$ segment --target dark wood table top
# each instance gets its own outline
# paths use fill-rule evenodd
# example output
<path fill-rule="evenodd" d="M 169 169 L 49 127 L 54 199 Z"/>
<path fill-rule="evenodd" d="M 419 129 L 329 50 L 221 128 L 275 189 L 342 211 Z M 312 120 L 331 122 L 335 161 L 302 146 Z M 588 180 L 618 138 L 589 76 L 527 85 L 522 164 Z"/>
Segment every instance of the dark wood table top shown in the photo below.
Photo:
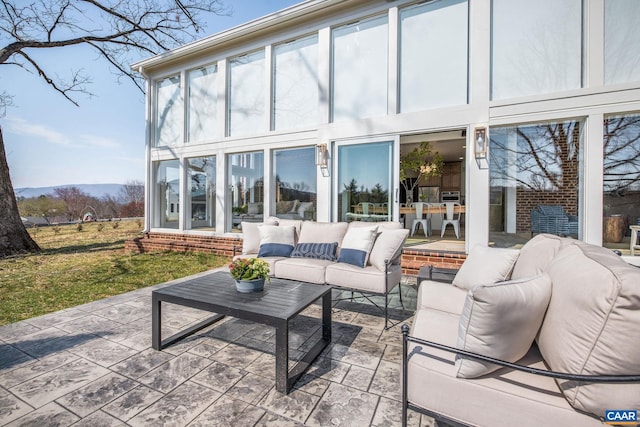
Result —
<path fill-rule="evenodd" d="M 263 291 L 252 293 L 241 293 L 236 290 L 235 282 L 228 272 L 218 271 L 190 279 L 184 282 L 154 290 L 153 294 L 160 296 L 163 301 L 193 306 L 197 308 L 197 304 L 183 304 L 187 302 L 197 302 L 201 303 L 214 312 L 216 307 L 224 308 L 227 315 L 233 316 L 236 311 L 239 317 L 245 317 L 242 315 L 250 314 L 277 319 L 290 319 L 331 290 L 330 286 L 287 280 L 271 278 L 270 282 L 266 282 Z"/>

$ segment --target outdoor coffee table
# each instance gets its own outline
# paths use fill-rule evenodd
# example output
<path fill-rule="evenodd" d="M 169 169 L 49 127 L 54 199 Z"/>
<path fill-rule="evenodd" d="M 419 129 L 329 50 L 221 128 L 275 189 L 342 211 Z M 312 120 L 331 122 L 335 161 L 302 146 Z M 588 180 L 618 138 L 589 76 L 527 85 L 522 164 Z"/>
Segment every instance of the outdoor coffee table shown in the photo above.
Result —
<path fill-rule="evenodd" d="M 272 278 L 263 291 L 254 293 L 237 293 L 233 280 L 228 272 L 212 272 L 152 292 L 152 345 L 154 349 L 160 350 L 220 320 L 226 315 L 274 327 L 276 331 L 276 389 L 280 392 L 287 394 L 293 385 L 331 340 L 331 286 L 326 286 Z M 288 369 L 289 352 L 288 337 L 289 321 L 321 297 L 322 299 L 322 336 L 292 368 Z M 161 302 L 176 304 L 217 313 L 216 314 L 164 340 L 161 339 Z"/>

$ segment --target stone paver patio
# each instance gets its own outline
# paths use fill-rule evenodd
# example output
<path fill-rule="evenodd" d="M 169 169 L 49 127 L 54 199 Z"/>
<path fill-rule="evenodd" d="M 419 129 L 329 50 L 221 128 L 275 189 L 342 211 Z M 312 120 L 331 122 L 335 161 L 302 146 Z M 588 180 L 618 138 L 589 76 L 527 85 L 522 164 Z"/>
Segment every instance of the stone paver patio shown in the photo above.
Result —
<path fill-rule="evenodd" d="M 0 426 L 288 426 L 395 426 L 401 424 L 400 377 L 402 342 L 399 325 L 385 331 L 382 314 L 368 303 L 344 301 L 337 303 L 333 310 L 333 341 L 286 396 L 275 390 L 274 328 L 228 317 L 191 337 L 160 351 L 151 349 L 151 291 L 165 283 L 39 317 L 0 327 Z M 303 348 L 320 330 L 320 305 L 312 305 L 290 328 L 290 347 Z M 163 311 L 163 333 L 165 337 L 207 317 L 210 313 L 167 304 Z M 415 311 L 416 292 L 409 279 L 403 279 L 403 297 L 406 313 L 401 314 L 397 293 L 393 294 L 394 317 L 406 319 Z M 410 426 L 433 426 L 433 419 L 410 412 Z"/>

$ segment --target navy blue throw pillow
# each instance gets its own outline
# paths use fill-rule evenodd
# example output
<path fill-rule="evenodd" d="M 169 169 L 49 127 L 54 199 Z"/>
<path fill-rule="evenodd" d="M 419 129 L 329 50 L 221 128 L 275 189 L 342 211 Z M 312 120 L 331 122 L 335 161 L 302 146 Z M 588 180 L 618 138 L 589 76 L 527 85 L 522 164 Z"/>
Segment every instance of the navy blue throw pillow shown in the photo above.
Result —
<path fill-rule="evenodd" d="M 335 261 L 338 244 L 336 241 L 331 243 L 298 243 L 294 249 L 290 256 L 293 257 L 308 258 Z"/>

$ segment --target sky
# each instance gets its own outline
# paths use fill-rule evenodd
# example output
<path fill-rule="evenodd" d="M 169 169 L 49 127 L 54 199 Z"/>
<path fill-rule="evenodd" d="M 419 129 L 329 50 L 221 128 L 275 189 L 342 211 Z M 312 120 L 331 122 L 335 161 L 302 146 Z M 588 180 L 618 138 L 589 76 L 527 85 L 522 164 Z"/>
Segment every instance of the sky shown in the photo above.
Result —
<path fill-rule="evenodd" d="M 84 69 L 93 81 L 89 89 L 95 96 L 75 96 L 80 105 L 76 107 L 37 76 L 17 67 L 3 66 L 0 76 L 0 92 L 7 91 L 14 96 L 13 105 L 0 120 L 13 188 L 54 186 L 78 184 L 126 183 L 135 180 L 144 182 L 145 123 L 144 96 L 136 86 L 126 78 L 118 79 L 105 61 L 97 59 L 97 55 L 85 47 L 62 47 L 30 52 L 49 74 L 70 75 L 72 70 Z M 202 37 L 217 33 L 298 3 L 303 0 L 223 0 L 224 4 L 233 8 L 232 16 L 211 16 Z M 141 55 L 137 60 L 147 58 Z"/>

